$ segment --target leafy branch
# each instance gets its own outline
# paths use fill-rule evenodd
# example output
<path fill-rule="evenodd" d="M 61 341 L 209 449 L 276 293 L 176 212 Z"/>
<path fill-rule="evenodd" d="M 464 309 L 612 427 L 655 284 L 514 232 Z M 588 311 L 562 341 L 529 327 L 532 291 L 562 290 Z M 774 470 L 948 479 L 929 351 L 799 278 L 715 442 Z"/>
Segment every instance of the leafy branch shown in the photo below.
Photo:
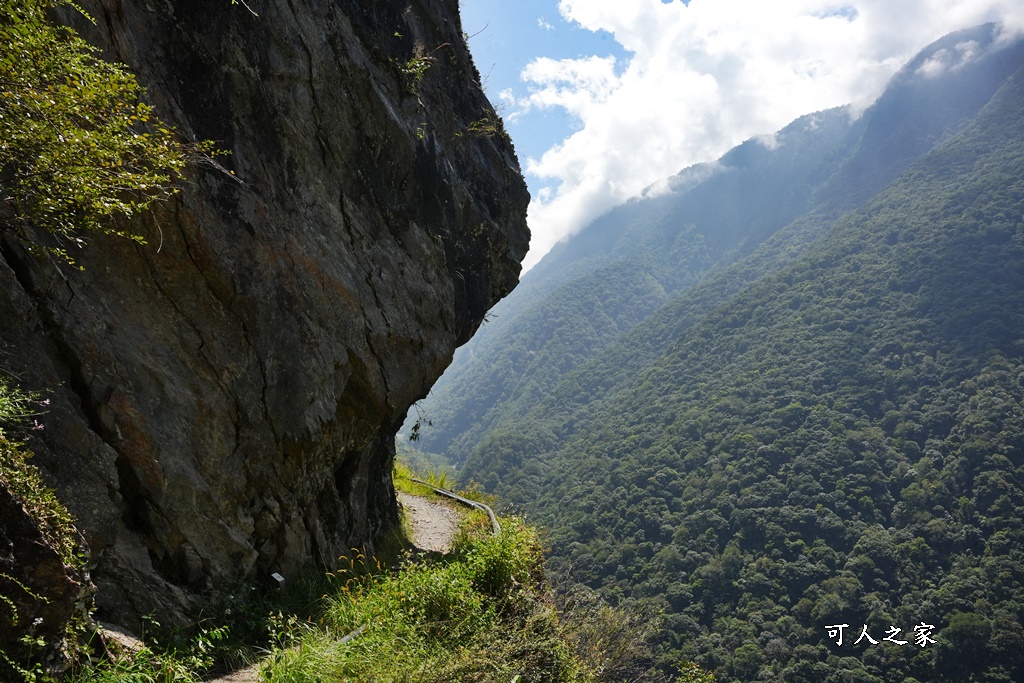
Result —
<path fill-rule="evenodd" d="M 144 243 L 144 237 L 116 228 L 113 219 L 137 214 L 178 193 L 177 183 L 187 164 L 196 157 L 216 153 L 211 142 L 188 142 L 155 115 L 151 106 L 142 101 L 144 90 L 125 66 L 101 60 L 97 49 L 87 44 L 70 29 L 53 25 L 46 18 L 46 11 L 64 4 L 80 10 L 71 0 L 1 0 L 0 5 L 0 42 L 6 46 L 0 57 L 0 230 L 13 229 L 24 235 L 29 224 L 55 235 L 59 244 L 83 244 L 83 231 L 113 234 Z M 64 246 L 49 250 L 73 263 Z"/>

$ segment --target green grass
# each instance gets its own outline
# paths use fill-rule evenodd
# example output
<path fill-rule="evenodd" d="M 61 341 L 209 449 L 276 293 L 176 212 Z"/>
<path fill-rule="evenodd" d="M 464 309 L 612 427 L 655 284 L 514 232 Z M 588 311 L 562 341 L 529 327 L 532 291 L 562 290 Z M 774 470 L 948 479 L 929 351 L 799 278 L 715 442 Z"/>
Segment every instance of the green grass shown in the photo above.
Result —
<path fill-rule="evenodd" d="M 393 479 L 396 490 L 402 491 L 413 495 L 446 501 L 451 499 L 437 495 L 433 487 L 441 488 L 452 491 L 465 498 L 491 506 L 497 503 L 497 497 L 483 490 L 480 484 L 476 482 L 471 482 L 467 485 L 462 485 L 455 477 L 451 468 L 443 468 L 439 470 L 431 468 L 418 469 L 411 464 L 400 460 L 396 460 L 393 469 Z"/>
<path fill-rule="evenodd" d="M 553 603 L 546 594 L 541 568 L 542 550 L 536 531 L 518 519 L 506 519 L 502 535 L 492 536 L 479 516 L 470 517 L 450 554 L 441 561 L 409 561 L 396 571 L 379 573 L 358 565 L 337 573 L 334 592 L 326 596 L 323 617 L 314 625 L 306 623 L 281 635 L 281 644 L 268 655 L 260 675 L 267 682 L 348 681 L 503 681 L 578 681 L 597 680 L 584 662 L 575 656 Z M 360 636 L 342 643 L 343 636 L 365 626 Z"/>
<path fill-rule="evenodd" d="M 411 555 L 408 539 L 399 531 L 389 535 L 375 557 L 356 550 L 339 560 L 340 570 L 290 583 L 285 591 L 266 595 L 242 585 L 203 608 L 204 618 L 188 630 L 165 634 L 154 621 L 144 635 L 146 646 L 133 651 L 114 651 L 90 662 L 85 649 L 70 683 L 199 683 L 228 668 L 260 660 L 259 679 L 266 683 L 374 682 L 579 683 L 628 680 L 664 681 L 650 676 L 647 643 L 658 628 L 658 620 L 613 608 L 585 588 L 577 587 L 569 598 L 555 598 L 543 574 L 543 545 L 538 531 L 519 518 L 502 518 L 502 533 L 493 536 L 487 515 L 468 511 L 450 554 Z M 417 495 L 434 495 L 431 489 L 409 481 L 407 471 L 396 470 L 396 487 Z"/>
<path fill-rule="evenodd" d="M 33 520 L 43 539 L 58 555 L 64 564 L 78 571 L 86 563 L 73 517 L 51 489 L 45 486 L 38 470 L 30 461 L 33 455 L 30 449 L 15 438 L 37 428 L 33 418 L 39 415 L 38 410 L 46 404 L 37 396 L 24 393 L 12 382 L 0 377 L 0 486 L 8 491 Z M 44 637 L 26 625 L 32 614 L 16 604 L 15 593 L 28 596 L 37 606 L 47 601 L 46 595 L 38 595 L 14 576 L 0 573 L 0 617 L 21 634 L 17 643 L 0 643 L 0 680 L 10 676 L 15 680 L 35 681 L 46 678 L 41 662 L 34 660 L 37 654 L 63 649 L 67 643 L 73 643 L 82 629 L 82 615 L 75 615 L 66 625 L 58 625 L 59 635 Z"/>
<path fill-rule="evenodd" d="M 416 478 L 426 481 L 431 481 L 427 476 L 421 476 L 407 465 L 397 460 L 394 465 L 393 474 L 393 480 L 395 489 L 412 495 L 435 499 L 436 495 L 432 487 L 412 480 Z"/>

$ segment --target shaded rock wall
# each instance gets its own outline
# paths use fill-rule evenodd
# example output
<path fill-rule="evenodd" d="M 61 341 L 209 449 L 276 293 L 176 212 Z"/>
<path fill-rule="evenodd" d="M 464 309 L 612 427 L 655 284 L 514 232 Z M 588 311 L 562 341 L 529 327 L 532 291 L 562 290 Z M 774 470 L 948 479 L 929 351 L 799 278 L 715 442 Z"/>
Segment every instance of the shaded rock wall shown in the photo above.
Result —
<path fill-rule="evenodd" d="M 29 670 L 33 662 L 50 664 L 63 659 L 64 627 L 85 601 L 81 596 L 83 584 L 80 577 L 72 568 L 65 565 L 59 553 L 41 532 L 35 519 L 0 481 L 0 597 L 0 644 L 4 657 L 0 659 L 0 680 L 22 680 L 11 668 L 12 663 Z M 45 646 L 33 644 L 39 638 Z M 7 445 L 0 438 L 0 449 Z"/>
<path fill-rule="evenodd" d="M 37 463 L 80 522 L 95 558 L 100 610 L 125 621 L 156 609 L 166 620 L 188 612 L 193 592 L 277 571 L 287 575 L 373 541 L 397 516 L 390 476 L 394 434 L 412 402 L 423 396 L 495 302 L 515 285 L 529 237 L 524 218 L 528 198 L 511 145 L 503 135 L 480 135 L 470 129 L 493 116 L 466 48 L 455 0 L 293 0 L 249 2 L 259 17 L 225 0 L 84 1 L 96 25 L 68 16 L 82 34 L 134 69 L 160 114 L 188 138 L 213 140 L 231 155 L 193 171 L 179 199 L 134 224 L 150 243 L 96 237 L 74 254 L 83 271 L 30 256 L 8 235 L 0 246 L 0 363 L 28 389 L 48 391 L 53 403 L 35 447 Z"/>

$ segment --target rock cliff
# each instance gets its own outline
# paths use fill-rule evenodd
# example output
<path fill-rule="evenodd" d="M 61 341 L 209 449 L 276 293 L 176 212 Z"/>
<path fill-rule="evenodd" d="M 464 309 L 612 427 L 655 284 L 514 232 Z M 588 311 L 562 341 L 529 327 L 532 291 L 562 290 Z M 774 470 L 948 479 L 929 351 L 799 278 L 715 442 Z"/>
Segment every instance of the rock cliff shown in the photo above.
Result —
<path fill-rule="evenodd" d="M 82 271 L 27 254 L 9 237 L 0 246 L 0 363 L 25 389 L 46 392 L 52 403 L 34 443 L 35 461 L 77 518 L 93 555 L 100 610 L 123 621 L 154 611 L 167 620 L 189 613 L 193 594 L 222 585 L 327 563 L 350 547 L 370 545 L 397 517 L 390 477 L 394 434 L 411 404 L 424 395 L 491 306 L 515 286 L 529 239 L 524 216 L 528 197 L 512 148 L 483 93 L 464 40 L 456 0 L 248 0 L 258 16 L 226 0 L 94 0 L 81 3 L 97 22 L 67 15 L 81 34 L 135 71 L 159 113 L 189 139 L 212 139 L 231 155 L 193 171 L 179 198 L 129 227 L 148 238 L 148 245 L 99 236 L 74 255 Z"/>

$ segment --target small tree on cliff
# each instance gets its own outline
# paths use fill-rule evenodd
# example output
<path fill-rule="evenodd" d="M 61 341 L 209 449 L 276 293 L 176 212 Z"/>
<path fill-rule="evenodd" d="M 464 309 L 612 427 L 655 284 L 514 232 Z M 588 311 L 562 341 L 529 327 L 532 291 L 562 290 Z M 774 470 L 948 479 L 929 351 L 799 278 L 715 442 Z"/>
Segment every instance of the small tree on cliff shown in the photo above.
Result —
<path fill-rule="evenodd" d="M 0 153 L 0 231 L 15 230 L 24 238 L 30 225 L 56 235 L 58 246 L 49 249 L 71 261 L 65 247 L 82 243 L 86 230 L 119 235 L 142 242 L 142 237 L 118 228 L 114 218 L 131 216 L 176 193 L 175 182 L 191 155 L 210 149 L 208 144 L 183 143 L 173 130 L 155 117 L 151 107 L 141 101 L 143 90 L 124 66 L 101 60 L 97 49 L 87 44 L 70 29 L 52 24 L 45 15 L 61 4 L 77 8 L 72 0 L 0 0 Z"/>

